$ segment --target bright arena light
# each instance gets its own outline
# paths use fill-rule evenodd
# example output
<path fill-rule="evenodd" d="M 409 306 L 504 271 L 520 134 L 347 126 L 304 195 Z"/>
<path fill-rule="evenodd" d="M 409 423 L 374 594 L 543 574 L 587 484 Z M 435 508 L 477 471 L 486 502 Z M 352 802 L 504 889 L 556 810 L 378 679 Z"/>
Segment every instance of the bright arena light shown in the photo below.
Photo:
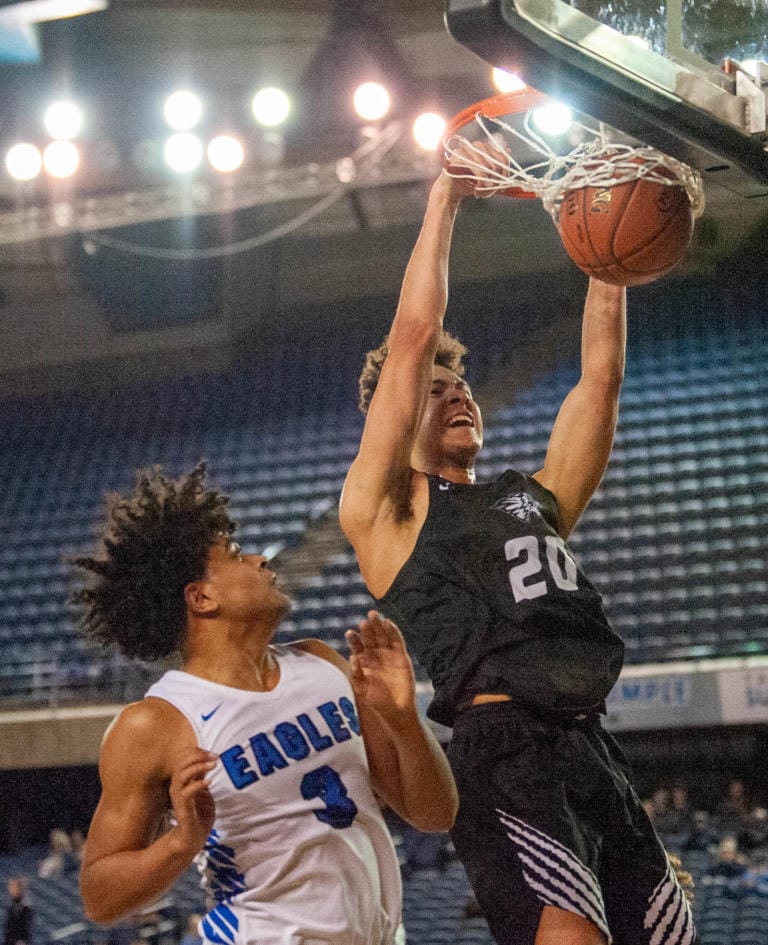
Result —
<path fill-rule="evenodd" d="M 31 180 L 38 176 L 42 168 L 42 157 L 38 147 L 28 143 L 17 143 L 8 150 L 5 160 L 6 169 L 11 177 L 20 181 L 26 181 Z"/>
<path fill-rule="evenodd" d="M 519 76 L 494 66 L 492 73 L 492 82 L 500 93 L 508 93 L 521 90 L 525 88 L 526 84 Z"/>
<path fill-rule="evenodd" d="M 389 93 L 382 85 L 376 82 L 365 82 L 356 89 L 353 98 L 354 108 L 359 117 L 368 121 L 375 121 L 381 119 L 390 110 L 391 100 Z"/>
<path fill-rule="evenodd" d="M 167 98 L 164 107 L 164 116 L 168 125 L 176 131 L 189 131 L 197 125 L 202 117 L 203 107 L 201 99 L 195 93 L 185 90 L 181 90 L 173 93 Z"/>
<path fill-rule="evenodd" d="M 269 87 L 260 90 L 254 95 L 251 106 L 254 118 L 261 126 L 272 127 L 282 124 L 287 118 L 290 112 L 291 106 L 290 100 L 287 94 L 279 88 Z"/>
<path fill-rule="evenodd" d="M 244 158 L 244 150 L 240 141 L 229 135 L 221 135 L 212 139 L 209 143 L 207 149 L 208 160 L 215 170 L 225 173 L 235 171 L 242 165 Z"/>
<path fill-rule="evenodd" d="M 78 135 L 83 125 L 83 112 L 74 102 L 62 100 L 51 104 L 44 113 L 44 125 L 47 132 L 52 138 L 62 140 L 70 140 Z"/>
<path fill-rule="evenodd" d="M 196 136 L 187 132 L 181 132 L 173 135 L 167 139 L 164 148 L 164 157 L 169 167 L 173 170 L 180 173 L 187 173 L 196 169 L 201 163 L 203 156 L 203 146 L 201 140 Z"/>
<path fill-rule="evenodd" d="M 80 162 L 79 150 L 71 141 L 54 141 L 47 146 L 43 154 L 43 164 L 47 173 L 56 178 L 66 178 L 72 176 L 76 171 Z"/>
<path fill-rule="evenodd" d="M 432 151 L 437 149 L 442 141 L 446 123 L 443 117 L 435 113 L 421 113 L 414 121 L 412 130 L 415 141 L 423 150 Z"/>
<path fill-rule="evenodd" d="M 537 128 L 544 134 L 555 137 L 564 134 L 571 127 L 573 120 L 571 109 L 564 105 L 557 103 L 533 110 L 533 121 Z"/>
<path fill-rule="evenodd" d="M 758 78 L 759 69 L 758 60 L 754 58 L 750 58 L 742 61 L 740 65 L 745 73 L 754 78 Z"/>

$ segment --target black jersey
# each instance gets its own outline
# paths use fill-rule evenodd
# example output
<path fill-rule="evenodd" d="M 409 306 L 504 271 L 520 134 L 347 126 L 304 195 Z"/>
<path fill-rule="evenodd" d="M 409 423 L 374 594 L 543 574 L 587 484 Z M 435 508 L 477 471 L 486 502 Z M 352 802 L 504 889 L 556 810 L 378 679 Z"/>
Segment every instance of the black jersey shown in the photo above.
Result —
<path fill-rule="evenodd" d="M 492 483 L 458 484 L 429 475 L 429 510 L 412 554 L 378 604 L 384 614 L 399 624 L 410 649 L 432 679 L 436 694 L 427 714 L 441 724 L 452 725 L 457 707 L 479 692 L 505 693 L 522 705 L 557 712 L 582 712 L 600 707 L 617 678 L 622 665 L 623 643 L 609 626 L 599 594 L 582 574 L 557 529 L 558 515 L 555 497 L 530 477 L 510 469 Z"/>

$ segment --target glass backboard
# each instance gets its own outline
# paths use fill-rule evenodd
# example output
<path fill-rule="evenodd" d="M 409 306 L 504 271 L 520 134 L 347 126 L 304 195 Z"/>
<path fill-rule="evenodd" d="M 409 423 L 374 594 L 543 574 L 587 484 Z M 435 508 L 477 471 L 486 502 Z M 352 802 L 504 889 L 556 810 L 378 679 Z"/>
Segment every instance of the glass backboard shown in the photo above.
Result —
<path fill-rule="evenodd" d="M 453 37 L 493 65 L 515 72 L 527 83 L 628 136 L 696 167 L 705 177 L 744 197 L 768 196 L 768 135 L 766 131 L 766 96 L 768 84 L 768 0 L 572 0 L 447 0 L 446 23 Z"/>

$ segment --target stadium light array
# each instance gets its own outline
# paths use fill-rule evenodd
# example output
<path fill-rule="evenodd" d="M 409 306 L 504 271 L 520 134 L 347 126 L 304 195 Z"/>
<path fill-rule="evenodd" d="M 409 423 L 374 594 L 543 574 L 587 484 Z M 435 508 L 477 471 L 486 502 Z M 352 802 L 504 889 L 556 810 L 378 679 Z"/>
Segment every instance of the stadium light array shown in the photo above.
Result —
<path fill-rule="evenodd" d="M 166 141 L 164 148 L 164 155 L 167 165 L 174 171 L 178 173 L 189 173 L 195 170 L 202 162 L 203 154 L 203 146 L 201 140 L 195 135 L 188 132 L 180 132 L 169 137 Z"/>
<path fill-rule="evenodd" d="M 355 110 L 359 117 L 367 121 L 376 121 L 384 117 L 389 111 L 391 104 L 391 97 L 386 88 L 377 82 L 365 82 L 358 87 L 353 96 L 353 103 Z"/>
<path fill-rule="evenodd" d="M 42 156 L 39 150 L 35 145 L 24 142 L 20 142 L 9 148 L 5 160 L 6 170 L 13 179 L 20 181 L 29 181 L 37 177 L 42 169 Z"/>
<path fill-rule="evenodd" d="M 573 117 L 571 109 L 561 103 L 555 103 L 534 110 L 532 116 L 533 122 L 542 133 L 551 137 L 555 137 L 565 134 L 573 124 Z"/>
<path fill-rule="evenodd" d="M 289 97 L 283 90 L 273 87 L 261 88 L 253 97 L 251 107 L 253 115 L 258 124 L 267 127 L 274 127 L 285 122 L 291 110 L 291 103 Z"/>
<path fill-rule="evenodd" d="M 54 177 L 62 179 L 70 177 L 76 172 L 80 162 L 79 150 L 71 141 L 52 141 L 45 149 L 43 153 L 43 165 L 47 173 Z"/>
<path fill-rule="evenodd" d="M 203 112 L 203 105 L 200 97 L 193 92 L 186 90 L 180 90 L 169 95 L 164 104 L 164 116 L 167 123 L 172 129 L 178 132 L 190 131 L 199 123 Z"/>
<path fill-rule="evenodd" d="M 515 74 L 494 66 L 491 73 L 492 81 L 497 90 L 501 93 L 508 93 L 521 90 L 525 88 L 526 84 L 520 77 Z"/>
<path fill-rule="evenodd" d="M 421 114 L 415 119 L 412 127 L 413 137 L 420 148 L 427 151 L 435 151 L 441 145 L 446 124 L 445 118 L 435 113 L 426 112 Z"/>
<path fill-rule="evenodd" d="M 242 165 L 244 158 L 244 150 L 240 140 L 230 135 L 219 135 L 210 141 L 207 148 L 207 156 L 212 167 L 219 172 L 228 173 L 235 171 Z"/>
<path fill-rule="evenodd" d="M 83 125 L 83 112 L 74 102 L 63 100 L 52 103 L 45 111 L 43 120 L 45 128 L 50 137 L 59 140 L 71 140 L 79 134 Z"/>

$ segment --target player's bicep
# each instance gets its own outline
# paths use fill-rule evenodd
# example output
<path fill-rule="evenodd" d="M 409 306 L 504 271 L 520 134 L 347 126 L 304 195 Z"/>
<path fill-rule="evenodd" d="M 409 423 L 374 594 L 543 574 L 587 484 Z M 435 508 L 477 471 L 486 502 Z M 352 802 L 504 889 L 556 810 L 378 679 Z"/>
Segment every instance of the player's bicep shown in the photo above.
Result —
<path fill-rule="evenodd" d="M 581 381 L 568 395 L 559 412 L 551 434 L 544 465 L 533 477 L 555 495 L 558 503 L 561 536 L 568 537 L 605 474 L 613 443 L 618 413 L 618 398 L 589 382 Z"/>
<path fill-rule="evenodd" d="M 101 796 L 89 830 L 84 853 L 84 867 L 113 853 L 143 849 L 156 838 L 170 806 L 162 758 L 164 747 L 157 737 L 158 730 L 152 707 L 145 703 L 125 709 L 107 732 L 102 746 L 99 764 Z"/>
<path fill-rule="evenodd" d="M 371 524 L 379 515 L 383 504 L 389 501 L 399 505 L 408 489 L 411 454 L 429 394 L 433 371 L 435 340 L 429 332 L 405 329 L 391 338 L 391 347 L 383 366 L 376 389 L 369 407 L 358 453 L 348 473 L 342 496 L 342 523 L 346 529 Z"/>
<path fill-rule="evenodd" d="M 117 792 L 104 791 L 94 814 L 88 833 L 83 859 L 83 872 L 87 871 L 90 866 L 115 853 L 140 850 L 149 846 L 162 831 L 165 823 L 167 803 L 165 793 L 159 786 L 137 785 Z"/>

